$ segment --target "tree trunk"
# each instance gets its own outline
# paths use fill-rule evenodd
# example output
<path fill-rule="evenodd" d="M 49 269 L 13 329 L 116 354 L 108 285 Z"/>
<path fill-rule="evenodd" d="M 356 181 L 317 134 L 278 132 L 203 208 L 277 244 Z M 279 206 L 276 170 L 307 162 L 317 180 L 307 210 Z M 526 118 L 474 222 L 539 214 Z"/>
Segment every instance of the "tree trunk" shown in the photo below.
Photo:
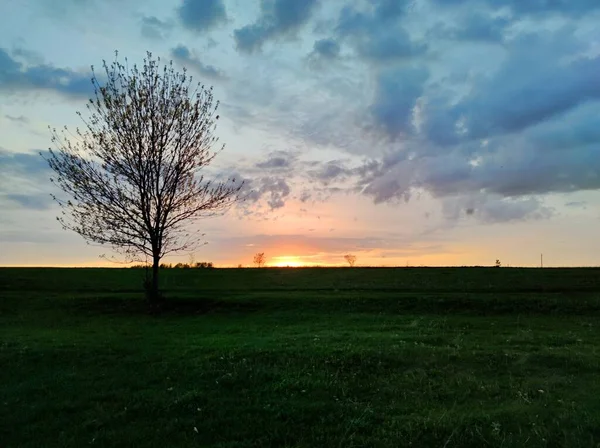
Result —
<path fill-rule="evenodd" d="M 158 305 L 161 301 L 159 286 L 159 269 L 160 257 L 154 255 L 153 260 L 152 271 L 151 286 L 150 284 L 149 299 L 152 305 Z"/>

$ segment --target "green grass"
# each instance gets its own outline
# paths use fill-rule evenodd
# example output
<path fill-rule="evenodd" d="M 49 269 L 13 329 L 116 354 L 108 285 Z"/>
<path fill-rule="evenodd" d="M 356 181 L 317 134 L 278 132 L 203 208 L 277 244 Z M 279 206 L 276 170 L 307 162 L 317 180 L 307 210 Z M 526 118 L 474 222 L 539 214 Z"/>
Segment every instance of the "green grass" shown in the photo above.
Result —
<path fill-rule="evenodd" d="M 424 447 L 600 447 L 600 320 L 600 269 L 260 269 L 165 270 L 162 282 L 172 307 L 159 317 L 148 314 L 140 291 L 144 271 L 128 269 L 5 269 L 0 274 L 0 447 L 198 447 L 384 447 L 401 446 Z"/>

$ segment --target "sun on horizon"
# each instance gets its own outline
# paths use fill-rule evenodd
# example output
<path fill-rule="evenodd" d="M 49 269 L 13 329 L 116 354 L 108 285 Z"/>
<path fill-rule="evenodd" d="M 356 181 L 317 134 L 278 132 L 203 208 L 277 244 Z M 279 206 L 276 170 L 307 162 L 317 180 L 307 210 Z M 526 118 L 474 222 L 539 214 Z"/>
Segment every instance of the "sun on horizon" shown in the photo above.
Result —
<path fill-rule="evenodd" d="M 278 267 L 305 267 L 310 265 L 296 256 L 275 256 L 271 261 L 267 262 L 267 266 Z"/>

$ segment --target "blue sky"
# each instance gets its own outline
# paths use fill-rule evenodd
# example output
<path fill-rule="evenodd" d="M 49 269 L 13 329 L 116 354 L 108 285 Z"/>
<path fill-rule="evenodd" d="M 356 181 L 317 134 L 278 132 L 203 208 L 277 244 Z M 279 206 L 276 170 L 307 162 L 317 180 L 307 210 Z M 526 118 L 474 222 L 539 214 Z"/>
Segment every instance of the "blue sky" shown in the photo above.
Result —
<path fill-rule="evenodd" d="M 542 251 L 548 266 L 600 265 L 600 193 L 600 3 L 596 0 L 420 0 L 409 1 L 265 0 L 185 0 L 163 1 L 119 0 L 0 2 L 0 265 L 97 265 L 103 250 L 85 244 L 78 235 L 63 231 L 55 220 L 58 211 L 50 197 L 49 173 L 38 153 L 50 146 L 49 126 L 75 128 L 91 92 L 90 69 L 114 58 L 114 50 L 134 64 L 148 52 L 187 68 L 194 78 L 214 87 L 222 118 L 217 133 L 226 148 L 209 172 L 215 175 L 235 174 L 246 179 L 248 200 L 221 217 L 200 222 L 208 244 L 198 249 L 193 257 L 223 265 L 251 264 L 254 252 L 264 251 L 270 264 L 341 264 L 345 253 L 356 253 L 359 265 L 492 265 L 497 258 L 509 265 L 537 266 Z M 186 253 L 172 261 L 187 261 Z"/>

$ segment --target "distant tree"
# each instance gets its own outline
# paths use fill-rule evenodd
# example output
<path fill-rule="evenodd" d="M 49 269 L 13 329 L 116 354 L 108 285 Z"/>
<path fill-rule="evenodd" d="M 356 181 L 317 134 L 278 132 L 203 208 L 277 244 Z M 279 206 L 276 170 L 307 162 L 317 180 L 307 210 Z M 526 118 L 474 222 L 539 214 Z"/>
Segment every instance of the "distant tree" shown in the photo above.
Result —
<path fill-rule="evenodd" d="M 354 266 L 356 262 L 356 256 L 351 254 L 348 254 L 344 256 L 344 258 L 349 265 L 350 267 L 354 267 Z"/>
<path fill-rule="evenodd" d="M 264 266 L 265 264 L 265 254 L 263 253 L 256 253 L 254 257 L 254 264 L 255 264 L 260 268 Z"/>
<path fill-rule="evenodd" d="M 130 268 L 135 269 L 143 269 L 148 267 L 147 265 L 141 264 L 134 264 L 136 265 L 131 265 Z"/>
<path fill-rule="evenodd" d="M 498 258 L 495 263 L 495 267 L 498 268 L 502 267 L 501 266 L 501 262 Z"/>
<path fill-rule="evenodd" d="M 60 134 L 52 128 L 52 141 L 57 149 L 46 159 L 57 176 L 52 179 L 71 199 L 64 201 L 54 198 L 63 208 L 62 216 L 58 218 L 65 229 L 73 230 L 89 242 L 107 245 L 125 256 L 126 261 L 151 260 L 153 277 L 147 283 L 147 295 L 152 304 L 159 301 L 159 268 L 161 258 L 170 253 L 190 249 L 201 243 L 203 235 L 186 229 L 185 224 L 195 219 L 214 215 L 224 211 L 236 200 L 241 187 L 232 178 L 224 182 L 206 181 L 201 173 L 223 147 L 213 153 L 212 147 L 218 140 L 213 134 L 216 127 L 218 102 L 213 104 L 212 88 L 206 89 L 202 84 L 194 84 L 184 68 L 182 73 L 174 70 L 172 61 L 164 66 L 148 52 L 141 67 L 113 62 L 110 66 L 103 62 L 104 75 L 98 78 L 92 66 L 92 79 L 95 95 L 87 104 L 89 116 L 78 113 L 84 125 L 74 136 L 64 129 Z"/>
<path fill-rule="evenodd" d="M 193 266 L 196 268 L 206 269 L 213 268 L 213 263 L 211 262 L 198 262 Z"/>
<path fill-rule="evenodd" d="M 241 268 L 243 267 L 242 264 L 237 264 L 239 265 L 236 267 Z"/>

